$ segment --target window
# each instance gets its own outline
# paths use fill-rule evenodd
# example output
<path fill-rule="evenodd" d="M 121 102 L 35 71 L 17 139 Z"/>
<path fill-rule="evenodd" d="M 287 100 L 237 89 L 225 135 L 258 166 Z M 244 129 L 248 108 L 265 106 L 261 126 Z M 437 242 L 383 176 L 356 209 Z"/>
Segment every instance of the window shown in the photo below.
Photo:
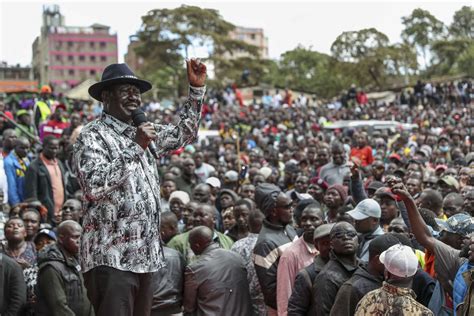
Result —
<path fill-rule="evenodd" d="M 101 48 L 105 48 L 106 46 L 106 42 L 100 42 L 100 46 Z"/>
<path fill-rule="evenodd" d="M 69 41 L 68 44 L 69 49 L 70 48 L 73 47 L 73 42 Z"/>
<path fill-rule="evenodd" d="M 104 62 L 108 59 L 107 58 L 106 56 L 101 56 L 101 61 Z"/>
<path fill-rule="evenodd" d="M 91 62 L 95 62 L 96 60 L 96 56 L 92 56 L 94 55 L 90 56 L 90 60 Z"/>
<path fill-rule="evenodd" d="M 62 56 L 60 55 L 56 55 L 56 61 L 62 61 Z"/>
<path fill-rule="evenodd" d="M 69 75 L 74 75 L 75 71 L 74 73 L 74 69 L 71 69 L 68 71 Z"/>
<path fill-rule="evenodd" d="M 70 55 L 68 57 L 68 61 L 73 61 L 74 60 L 74 56 Z"/>
<path fill-rule="evenodd" d="M 95 42 L 90 42 L 90 47 L 93 48 L 95 47 Z"/>
<path fill-rule="evenodd" d="M 84 55 L 80 55 L 79 58 L 80 61 L 85 61 L 85 56 Z"/>
<path fill-rule="evenodd" d="M 90 70 L 90 75 L 95 75 L 96 74 L 96 70 Z"/>
<path fill-rule="evenodd" d="M 255 34 L 251 34 L 250 36 L 252 40 L 255 40 L 256 36 Z"/>

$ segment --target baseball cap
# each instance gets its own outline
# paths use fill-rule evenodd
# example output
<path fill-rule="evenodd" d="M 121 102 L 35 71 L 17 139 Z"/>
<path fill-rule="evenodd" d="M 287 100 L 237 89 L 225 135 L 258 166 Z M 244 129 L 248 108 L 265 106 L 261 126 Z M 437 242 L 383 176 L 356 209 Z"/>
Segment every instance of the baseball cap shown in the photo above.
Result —
<path fill-rule="evenodd" d="M 19 109 L 21 110 L 18 110 L 16 114 L 17 115 L 17 119 L 18 118 L 23 115 L 28 115 L 30 114 L 27 110 L 23 109 Z"/>
<path fill-rule="evenodd" d="M 336 223 L 330 223 L 328 224 L 323 224 L 317 227 L 314 232 L 313 236 L 313 240 L 315 240 L 330 235 L 330 232 L 335 224 Z"/>
<path fill-rule="evenodd" d="M 390 188 L 386 187 L 382 187 L 376 190 L 378 191 L 375 192 L 375 196 L 379 198 L 386 197 L 388 197 L 394 200 L 394 201 L 398 201 L 400 200 L 397 195 L 393 194 Z"/>
<path fill-rule="evenodd" d="M 402 161 L 401 156 L 398 154 L 394 153 L 392 154 L 387 158 L 392 159 L 394 159 L 399 161 L 400 162 Z"/>
<path fill-rule="evenodd" d="M 400 277 L 405 278 L 413 276 L 416 272 L 418 268 L 418 260 L 411 247 L 406 246 L 404 245 L 398 244 L 392 246 L 381 254 L 379 257 L 380 262 L 384 264 L 386 270 L 392 274 Z"/>
<path fill-rule="evenodd" d="M 450 217 L 444 222 L 439 223 L 442 229 L 451 233 L 460 234 L 458 235 L 466 236 L 473 232 L 474 232 L 474 218 L 467 214 L 463 213 L 459 213 Z"/>
<path fill-rule="evenodd" d="M 380 188 L 384 186 L 384 184 L 382 182 L 374 180 L 375 181 L 371 181 L 369 185 L 367 187 L 368 191 L 370 189 L 374 190 L 378 190 Z"/>
<path fill-rule="evenodd" d="M 439 182 L 443 182 L 446 183 L 448 186 L 455 187 L 458 191 L 459 187 L 459 183 L 453 176 L 447 175 L 442 177 L 438 180 L 438 184 Z"/>
<path fill-rule="evenodd" d="M 423 154 L 426 157 L 430 157 L 432 152 L 432 150 L 430 146 L 426 145 L 422 145 L 418 151 L 418 152 Z"/>
<path fill-rule="evenodd" d="M 170 203 L 171 201 L 171 200 L 175 199 L 175 198 L 179 200 L 184 204 L 185 204 L 189 203 L 190 199 L 190 198 L 187 192 L 181 191 L 176 191 L 172 192 L 169 198 Z"/>
<path fill-rule="evenodd" d="M 350 215 L 350 216 L 356 220 L 362 220 L 367 218 L 370 217 L 380 218 L 381 216 L 381 209 L 379 203 L 373 199 L 365 199 L 358 203 L 356 207 L 351 211 L 346 212 Z"/>
<path fill-rule="evenodd" d="M 474 162 L 474 152 L 471 152 L 469 153 L 465 156 L 466 163 L 469 165 L 473 160 Z"/>
<path fill-rule="evenodd" d="M 231 182 L 235 182 L 238 181 L 238 174 L 237 172 L 233 170 L 230 170 L 226 172 L 224 176 L 225 179 Z"/>
<path fill-rule="evenodd" d="M 204 182 L 214 188 L 220 188 L 221 186 L 221 182 L 218 178 L 214 177 L 210 177 Z"/>
<path fill-rule="evenodd" d="M 272 169 L 268 167 L 263 167 L 259 169 L 259 173 L 264 176 L 265 180 L 266 179 L 272 174 Z"/>
<path fill-rule="evenodd" d="M 316 176 L 316 177 L 311 178 L 310 183 L 318 185 L 321 189 L 326 190 L 328 189 L 329 185 L 328 183 L 321 178 Z"/>
<path fill-rule="evenodd" d="M 50 238 L 56 241 L 57 239 L 56 235 L 54 231 L 49 229 L 41 229 L 37 234 L 34 239 L 34 242 L 36 242 L 38 238 L 42 235 L 48 236 Z"/>

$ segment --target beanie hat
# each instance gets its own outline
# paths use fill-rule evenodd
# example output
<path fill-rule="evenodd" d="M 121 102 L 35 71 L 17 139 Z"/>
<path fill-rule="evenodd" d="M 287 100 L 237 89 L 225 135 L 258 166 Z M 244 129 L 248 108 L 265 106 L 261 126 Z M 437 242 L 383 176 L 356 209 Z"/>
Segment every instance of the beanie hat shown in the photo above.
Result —
<path fill-rule="evenodd" d="M 335 184 L 331 186 L 327 189 L 329 190 L 333 189 L 337 191 L 338 192 L 340 196 L 344 203 L 346 201 L 348 196 L 347 190 L 343 185 L 337 184 Z"/>

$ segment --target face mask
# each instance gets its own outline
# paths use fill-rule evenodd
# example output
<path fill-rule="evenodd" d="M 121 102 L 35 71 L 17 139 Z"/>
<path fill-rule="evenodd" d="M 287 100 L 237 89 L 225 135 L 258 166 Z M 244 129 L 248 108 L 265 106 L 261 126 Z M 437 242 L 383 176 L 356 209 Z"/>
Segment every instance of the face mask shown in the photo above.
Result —
<path fill-rule="evenodd" d="M 449 146 L 445 145 L 447 146 L 440 146 L 439 149 L 443 152 L 448 152 L 449 150 Z"/>

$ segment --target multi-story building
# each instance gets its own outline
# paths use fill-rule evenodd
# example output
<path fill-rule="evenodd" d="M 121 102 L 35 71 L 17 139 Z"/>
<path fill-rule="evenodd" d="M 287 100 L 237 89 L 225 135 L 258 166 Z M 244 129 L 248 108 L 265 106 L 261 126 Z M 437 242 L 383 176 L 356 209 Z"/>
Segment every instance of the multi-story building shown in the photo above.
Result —
<path fill-rule="evenodd" d="M 0 62 L 0 92 L 17 92 L 28 91 L 33 92 L 37 90 L 38 82 L 33 80 L 32 72 L 30 67 L 22 67 L 18 65 L 14 66 L 8 65 L 4 62 Z"/>
<path fill-rule="evenodd" d="M 108 26 L 97 24 L 87 27 L 80 27 L 66 26 L 64 16 L 60 14 L 58 5 L 44 5 L 43 10 L 43 24 L 40 35 L 35 40 L 33 44 L 33 75 L 42 84 L 50 84 L 58 92 L 66 91 L 89 78 L 99 79 L 104 68 L 111 63 L 117 63 L 118 57 L 117 34 L 112 34 Z"/>
<path fill-rule="evenodd" d="M 141 68 L 144 64 L 144 60 L 143 57 L 137 55 L 135 51 L 135 50 L 140 44 L 140 42 L 137 35 L 133 35 L 129 37 L 130 42 L 127 49 L 127 53 L 125 54 L 124 59 L 125 63 L 135 72 L 139 72 Z"/>
<path fill-rule="evenodd" d="M 263 29 L 259 28 L 249 28 L 245 27 L 237 26 L 234 30 L 230 32 L 229 36 L 233 39 L 242 41 L 248 44 L 253 45 L 257 47 L 259 52 L 259 57 L 263 59 L 269 59 L 268 44 L 268 39 L 269 38 L 265 37 Z M 247 56 L 244 52 L 234 52 L 230 58 L 235 58 Z"/>

